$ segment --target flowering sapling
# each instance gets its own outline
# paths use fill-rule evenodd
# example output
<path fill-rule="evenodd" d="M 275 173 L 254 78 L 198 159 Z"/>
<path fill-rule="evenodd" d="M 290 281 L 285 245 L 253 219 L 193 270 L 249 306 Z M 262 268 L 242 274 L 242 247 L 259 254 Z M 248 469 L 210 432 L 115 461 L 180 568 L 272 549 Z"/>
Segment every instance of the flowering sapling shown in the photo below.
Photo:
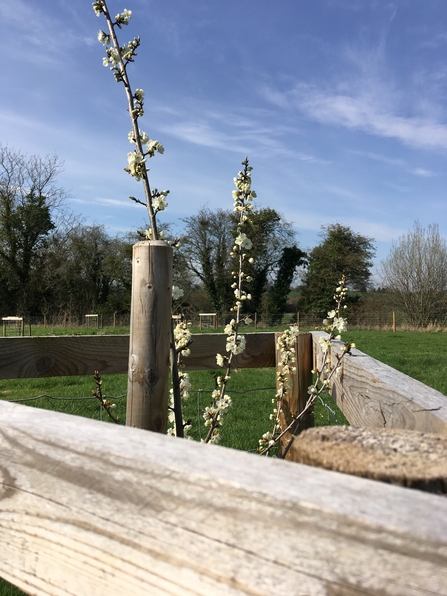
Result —
<path fill-rule="evenodd" d="M 100 402 L 101 406 L 105 409 L 109 417 L 116 423 L 120 423 L 119 418 L 115 416 L 112 412 L 113 409 L 115 409 L 116 405 L 111 403 L 104 395 L 103 397 L 102 388 L 102 381 L 98 371 L 95 371 L 94 378 L 96 385 L 96 390 L 92 391 L 92 395 L 97 398 Z"/>
<path fill-rule="evenodd" d="M 189 345 L 193 342 L 190 329 L 191 324 L 181 320 L 175 327 L 172 322 L 171 347 L 171 363 L 172 383 L 173 387 L 170 390 L 170 400 L 168 420 L 172 425 L 168 430 L 168 434 L 180 437 L 186 437 L 188 432 L 191 428 L 190 423 L 183 420 L 182 413 L 182 400 L 188 400 L 191 385 L 188 373 L 181 369 L 181 357 L 188 357 L 190 353 Z M 183 294 L 183 290 L 175 286 L 173 288 L 173 299 L 179 299 Z"/>
<path fill-rule="evenodd" d="M 234 291 L 235 301 L 230 310 L 234 316 L 223 332 L 227 335 L 226 344 L 227 355 L 217 354 L 216 359 L 217 365 L 225 370 L 225 376 L 216 376 L 216 387 L 212 395 L 212 404 L 204 411 L 205 426 L 209 427 L 205 442 L 218 443 L 220 439 L 219 427 L 222 423 L 222 416 L 231 405 L 231 399 L 226 393 L 226 387 L 231 375 L 231 369 L 234 356 L 241 354 L 245 349 L 246 342 L 245 337 L 239 333 L 239 327 L 242 322 L 249 324 L 253 321 L 247 316 L 242 318 L 241 311 L 244 302 L 251 299 L 251 295 L 247 290 L 247 284 L 251 279 L 244 271 L 244 265 L 248 262 L 253 262 L 248 253 L 252 247 L 252 243 L 247 234 L 251 222 L 252 202 L 256 195 L 255 191 L 251 190 L 251 168 L 247 157 L 242 163 L 243 169 L 234 180 L 236 188 L 232 193 L 234 201 L 234 211 L 238 217 L 235 240 L 231 255 L 238 265 L 232 273 L 234 281 L 231 287 Z"/>
<path fill-rule="evenodd" d="M 277 392 L 272 402 L 274 405 L 273 413 L 269 416 L 273 423 L 273 431 L 265 433 L 259 441 L 259 446 L 258 451 L 262 452 L 266 449 L 270 450 L 278 444 L 276 438 L 281 432 L 281 421 L 280 417 L 282 413 L 283 400 L 287 391 L 291 385 L 291 375 L 296 372 L 296 366 L 295 347 L 299 330 L 298 326 L 292 325 L 289 329 L 282 333 L 277 342 L 277 346 L 280 356 L 280 369 L 277 373 Z"/>
<path fill-rule="evenodd" d="M 295 327 L 285 332 L 278 341 L 278 348 L 281 353 L 282 370 L 279 374 L 279 389 L 274 401 L 276 405 L 272 418 L 274 422 L 273 432 L 265 433 L 259 441 L 259 453 L 262 455 L 270 453 L 284 435 L 290 431 L 291 436 L 282 456 L 284 459 L 298 433 L 301 420 L 305 417 L 312 408 L 317 398 L 321 399 L 321 393 L 330 390 L 333 375 L 340 374 L 343 359 L 355 347 L 355 343 L 345 343 L 342 347 L 342 356 L 336 355 L 336 362 L 334 366 L 330 361 L 332 340 L 341 340 L 341 333 L 347 330 L 347 320 L 341 314 L 346 307 L 344 303 L 347 293 L 345 277 L 343 275 L 333 297 L 336 303 L 335 309 L 329 312 L 323 323 L 325 329 L 329 334 L 327 338 L 320 338 L 319 342 L 323 353 L 323 360 L 320 368 L 312 371 L 316 376 L 316 380 L 308 389 L 309 398 L 303 410 L 294 415 L 290 424 L 282 431 L 279 422 L 283 394 L 288 385 L 288 374 L 295 372 L 294 367 L 293 347 L 296 341 L 298 331 Z"/>
<path fill-rule="evenodd" d="M 124 25 L 128 25 L 132 15 L 131 11 L 126 9 L 112 19 L 105 0 L 96 0 L 93 4 L 93 10 L 97 16 L 104 15 L 107 23 L 108 33 L 101 30 L 98 34 L 98 39 L 105 47 L 106 55 L 103 59 L 103 65 L 110 68 L 117 82 L 122 82 L 125 89 L 132 126 L 128 136 L 130 142 L 135 146 L 134 150 L 128 153 L 126 171 L 138 181 L 142 181 L 145 195 L 145 202 L 129 197 L 136 202 L 145 205 L 147 209 L 150 223 L 150 231 L 147 235 L 148 239 L 158 240 L 160 236 L 157 229 L 156 214 L 165 209 L 167 205 L 166 198 L 169 191 L 151 190 L 148 174 L 147 159 L 153 157 L 157 153 L 163 154 L 164 146 L 156 140 L 151 140 L 148 135 L 140 130 L 138 119 L 144 115 L 144 92 L 141 88 L 132 92 L 127 70 L 128 64 L 134 61 L 141 39 L 137 37 L 126 44 L 120 45 L 117 38 L 116 29 L 121 29 Z"/>

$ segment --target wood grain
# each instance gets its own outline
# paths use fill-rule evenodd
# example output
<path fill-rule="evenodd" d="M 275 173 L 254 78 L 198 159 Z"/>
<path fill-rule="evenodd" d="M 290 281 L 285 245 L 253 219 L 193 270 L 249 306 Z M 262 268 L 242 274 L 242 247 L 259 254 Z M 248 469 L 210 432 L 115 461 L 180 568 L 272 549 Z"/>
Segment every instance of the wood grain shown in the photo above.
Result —
<path fill-rule="evenodd" d="M 447 435 L 447 397 L 439 392 L 377 360 L 356 349 L 352 349 L 352 355 L 344 357 L 341 376 L 336 378 L 332 390 L 332 396 L 350 423 L 355 426 L 364 426 L 370 428 L 393 428 L 410 429 L 438 434 Z M 318 368 L 322 359 L 321 347 L 317 338 L 328 335 L 323 332 L 313 332 L 314 363 Z M 341 354 L 342 341 L 333 343 L 333 362 L 335 362 L 335 354 Z"/>
<path fill-rule="evenodd" d="M 0 402 L 0 575 L 33 595 L 63 596 L 236 595 L 352 596 L 369 594 L 379 596 L 447 595 L 447 500 L 438 496 L 283 461 L 168 437 L 129 427 L 116 427 L 101 422 Z"/>
<path fill-rule="evenodd" d="M 59 376 L 93 375 L 95 370 L 99 370 L 101 374 L 116 374 L 128 372 L 129 347 L 129 336 L 125 335 L 111 336 L 27 337 L 0 338 L 0 379 L 31 378 Z M 185 368 L 191 370 L 216 369 L 216 352 L 225 353 L 226 334 L 193 334 L 190 357 L 184 359 Z M 246 351 L 235 358 L 235 368 L 275 367 L 274 336 L 273 332 L 246 334 Z"/>
<path fill-rule="evenodd" d="M 169 390 L 171 324 L 172 308 L 172 270 L 173 248 L 164 241 L 156 240 L 139 242 L 133 246 L 129 357 L 126 416 L 126 425 L 166 434 L 167 427 Z"/>
<path fill-rule="evenodd" d="M 129 348 L 129 336 L 118 336 L 21 337 L 13 338 L 0 338 L 0 379 L 7 379 L 49 377 L 60 376 L 93 375 L 95 370 L 99 370 L 101 374 L 126 373 L 128 368 Z"/>
<path fill-rule="evenodd" d="M 274 333 L 244 333 L 246 340 L 246 348 L 244 352 L 233 359 L 234 368 L 252 368 L 275 367 L 275 346 Z M 216 358 L 216 353 L 225 354 L 225 348 L 227 335 L 223 334 L 208 334 L 193 334 L 193 341 L 191 345 L 191 355 L 183 360 L 186 369 L 194 370 L 211 369 L 217 369 Z"/>

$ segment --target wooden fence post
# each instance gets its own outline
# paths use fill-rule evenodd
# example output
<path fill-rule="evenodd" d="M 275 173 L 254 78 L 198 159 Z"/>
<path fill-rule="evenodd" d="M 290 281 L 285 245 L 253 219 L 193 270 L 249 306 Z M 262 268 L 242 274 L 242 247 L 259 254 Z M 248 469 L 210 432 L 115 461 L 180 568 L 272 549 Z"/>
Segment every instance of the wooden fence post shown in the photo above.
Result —
<path fill-rule="evenodd" d="M 163 241 L 143 241 L 133 245 L 132 282 L 128 384 L 126 425 L 166 433 L 167 424 L 170 342 L 173 248 Z"/>
<path fill-rule="evenodd" d="M 283 399 L 283 413 L 281 416 L 281 425 L 283 429 L 289 425 L 295 415 L 303 410 L 309 397 L 308 389 L 312 382 L 313 353 L 312 338 L 312 333 L 299 333 L 295 347 L 295 359 L 296 372 L 291 378 L 290 386 Z M 298 431 L 299 432 L 314 425 L 313 412 L 309 412 L 299 424 Z M 275 333 L 276 367 L 278 373 L 281 368 L 280 360 L 282 356 L 277 348 L 277 341 L 282 333 Z M 291 433 L 286 433 L 281 441 L 280 451 L 285 449 L 291 437 Z"/>
<path fill-rule="evenodd" d="M 396 315 L 394 310 L 392 313 L 392 325 L 393 331 L 395 334 L 396 330 Z"/>

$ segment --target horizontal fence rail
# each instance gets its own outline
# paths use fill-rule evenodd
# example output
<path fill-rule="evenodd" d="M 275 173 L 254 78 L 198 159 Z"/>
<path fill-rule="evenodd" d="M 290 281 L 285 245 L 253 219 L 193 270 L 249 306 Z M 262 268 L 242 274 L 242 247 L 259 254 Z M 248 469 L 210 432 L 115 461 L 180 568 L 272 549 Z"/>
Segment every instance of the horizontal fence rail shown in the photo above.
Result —
<path fill-rule="evenodd" d="M 332 380 L 332 397 L 351 425 L 372 428 L 391 428 L 410 429 L 447 435 L 447 396 L 379 361 L 356 349 L 352 349 L 352 354 L 343 357 L 340 376 L 336 374 Z M 313 344 L 314 366 L 319 368 L 323 358 L 323 354 L 319 339 L 329 337 L 325 332 L 312 332 Z M 334 341 L 331 348 L 333 365 L 336 361 L 336 354 L 341 355 L 342 341 Z"/>
<path fill-rule="evenodd" d="M 197 595 L 210 596 L 277 594 L 304 596 L 345 595 L 447 595 L 447 500 L 443 497 L 324 470 L 164 436 L 137 429 L 107 425 L 100 422 L 2 402 L 0 406 L 0 447 L 2 464 L 0 474 L 0 575 L 30 594 L 56 596 L 90 594 L 98 596 Z"/>
<path fill-rule="evenodd" d="M 93 374 L 97 370 L 102 374 L 112 374 L 127 373 L 129 354 L 129 335 L 105 335 L 103 336 L 56 336 L 34 337 L 0 338 L 0 379 L 87 375 Z M 193 334 L 193 342 L 190 347 L 191 355 L 184 359 L 185 368 L 190 370 L 217 369 L 216 353 L 225 353 L 227 334 Z M 259 368 L 275 366 L 274 333 L 257 333 L 255 334 L 246 334 L 246 351 L 233 359 L 235 368 Z"/>

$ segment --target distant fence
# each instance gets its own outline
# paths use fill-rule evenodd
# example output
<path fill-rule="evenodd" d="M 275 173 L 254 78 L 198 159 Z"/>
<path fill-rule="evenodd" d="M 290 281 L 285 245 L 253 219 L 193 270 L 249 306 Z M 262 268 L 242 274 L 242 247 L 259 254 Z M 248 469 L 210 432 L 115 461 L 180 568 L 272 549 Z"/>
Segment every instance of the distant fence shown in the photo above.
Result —
<path fill-rule="evenodd" d="M 109 327 L 130 327 L 130 313 L 108 313 L 100 314 L 93 320 L 93 314 L 89 313 L 85 315 L 79 315 L 23 316 L 23 334 L 32 336 L 32 327 L 36 326 L 44 328 L 96 327 L 100 328 Z M 302 313 L 298 312 L 287 312 L 281 314 L 269 315 L 261 313 L 254 313 L 250 315 L 253 321 L 251 327 L 257 329 L 280 327 L 297 323 L 301 329 L 312 330 L 320 327 L 327 313 L 322 312 Z M 394 311 L 389 312 L 349 313 L 348 328 L 376 329 L 401 330 L 412 328 L 403 313 Z M 229 317 L 217 316 L 209 322 L 202 317 L 203 313 L 196 313 L 187 317 L 193 326 L 205 328 L 221 328 L 229 322 Z M 4 335 L 20 335 L 22 331 L 11 326 L 7 331 L 4 327 Z M 447 318 L 440 320 L 438 324 L 429 326 L 429 329 L 438 328 L 447 328 Z"/>

